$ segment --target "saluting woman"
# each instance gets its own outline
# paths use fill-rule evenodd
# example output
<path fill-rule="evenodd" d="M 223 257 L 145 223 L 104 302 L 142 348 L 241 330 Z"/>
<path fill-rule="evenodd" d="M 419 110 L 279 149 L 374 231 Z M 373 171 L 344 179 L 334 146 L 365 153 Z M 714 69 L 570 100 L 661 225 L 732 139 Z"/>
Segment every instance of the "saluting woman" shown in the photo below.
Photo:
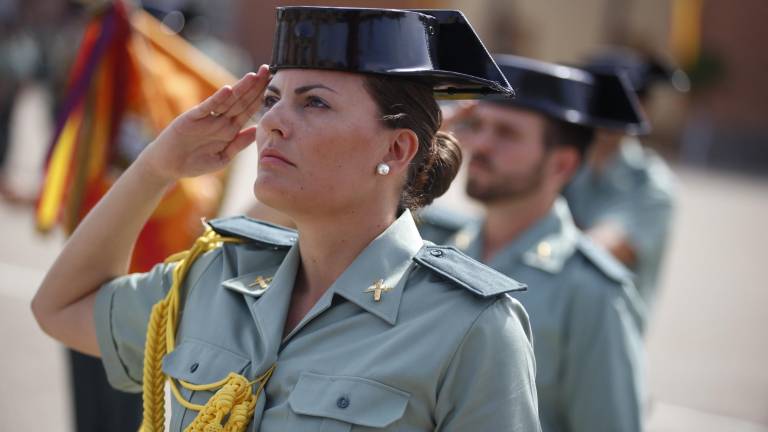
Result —
<path fill-rule="evenodd" d="M 461 14 L 453 11 L 415 11 L 291 7 L 280 9 L 271 69 L 265 65 L 181 115 L 149 145 L 77 229 L 46 276 L 31 306 L 43 330 L 68 346 L 102 358 L 111 383 L 119 389 L 144 392 L 144 431 L 164 429 L 163 388 L 167 378 L 172 388 L 171 430 L 331 431 L 370 430 L 425 431 L 539 431 L 529 324 L 523 308 L 506 294 L 523 286 L 449 248 L 424 243 L 409 211 L 428 204 L 447 189 L 459 167 L 461 155 L 454 138 L 438 131 L 442 119 L 434 96 L 468 97 L 511 90 Z M 221 169 L 255 139 L 259 149 L 258 174 L 254 189 L 259 200 L 291 217 L 297 232 L 242 217 L 210 221 L 208 231 L 187 252 L 172 257 L 146 274 L 125 275 L 134 240 L 164 193 L 177 179 Z M 260 109 L 264 112 L 256 127 L 243 127 Z"/>

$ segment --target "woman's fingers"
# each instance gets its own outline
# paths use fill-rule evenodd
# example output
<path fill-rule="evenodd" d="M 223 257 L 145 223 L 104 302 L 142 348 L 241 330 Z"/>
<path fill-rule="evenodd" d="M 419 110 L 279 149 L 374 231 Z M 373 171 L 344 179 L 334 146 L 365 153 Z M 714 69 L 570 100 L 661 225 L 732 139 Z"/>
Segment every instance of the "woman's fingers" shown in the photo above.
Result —
<path fill-rule="evenodd" d="M 257 75 L 253 73 L 248 73 L 239 81 L 233 86 L 232 96 L 227 100 L 223 110 L 222 109 L 222 114 L 227 117 L 234 117 L 242 109 L 243 99 L 250 94 L 250 90 L 256 86 L 257 79 Z"/>
<path fill-rule="evenodd" d="M 220 153 L 221 159 L 226 162 L 230 161 L 238 153 L 255 141 L 257 126 L 251 126 L 251 127 L 241 130 L 237 135 Z"/>
<path fill-rule="evenodd" d="M 259 99 L 269 80 L 269 72 L 268 67 L 262 65 L 256 73 L 249 73 L 234 86 L 233 91 L 234 98 L 228 100 L 229 105 L 224 113 L 228 117 L 233 118 L 237 117 L 244 111 L 250 107 L 253 100 Z"/>
<path fill-rule="evenodd" d="M 225 85 L 197 106 L 192 112 L 194 119 L 202 119 L 211 114 L 211 112 L 219 113 L 222 111 L 219 111 L 223 105 L 232 95 L 232 87 L 228 85 Z"/>
<path fill-rule="evenodd" d="M 253 102 L 259 100 L 263 91 L 269 80 L 269 67 L 263 64 L 256 73 L 251 72 L 247 74 L 232 86 L 228 85 L 224 86 L 218 90 L 211 96 L 197 106 L 192 113 L 194 119 L 202 119 L 208 116 L 231 118 L 241 119 L 243 113 L 250 110 L 253 106 Z"/>
<path fill-rule="evenodd" d="M 235 118 L 235 123 L 241 125 L 245 125 L 263 106 L 263 101 L 261 97 L 254 98 L 249 106 Z"/>

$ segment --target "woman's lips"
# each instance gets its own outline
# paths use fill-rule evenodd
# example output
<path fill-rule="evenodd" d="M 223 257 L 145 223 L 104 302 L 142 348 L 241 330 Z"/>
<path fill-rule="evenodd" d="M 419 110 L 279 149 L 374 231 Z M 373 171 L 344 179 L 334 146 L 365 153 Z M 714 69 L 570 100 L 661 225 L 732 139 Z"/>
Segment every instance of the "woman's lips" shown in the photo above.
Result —
<path fill-rule="evenodd" d="M 278 152 L 273 150 L 263 150 L 259 157 L 259 162 L 262 163 L 283 165 L 296 166 L 291 161 Z"/>

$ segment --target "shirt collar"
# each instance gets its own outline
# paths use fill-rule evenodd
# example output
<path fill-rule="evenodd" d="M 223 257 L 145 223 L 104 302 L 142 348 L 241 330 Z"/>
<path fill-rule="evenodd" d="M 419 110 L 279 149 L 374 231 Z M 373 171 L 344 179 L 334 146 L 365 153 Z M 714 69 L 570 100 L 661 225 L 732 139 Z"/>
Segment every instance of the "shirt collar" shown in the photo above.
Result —
<path fill-rule="evenodd" d="M 408 271 L 412 266 L 413 258 L 424 244 L 410 211 L 406 210 L 401 216 L 367 246 L 332 285 L 329 290 L 393 325 L 396 321 Z M 379 301 L 375 300 L 373 290 L 378 281 L 383 288 Z"/>
<path fill-rule="evenodd" d="M 562 270 L 566 260 L 573 254 L 578 238 L 578 232 L 565 199 L 560 197 L 555 202 L 549 212 L 541 219 L 511 242 L 495 255 L 488 264 L 495 269 L 506 268 L 511 264 L 521 262 L 526 265 L 552 273 L 557 273 Z M 479 221 L 471 224 L 457 233 L 450 242 L 475 259 L 481 260 L 483 247 L 482 235 L 483 221 Z"/>
<path fill-rule="evenodd" d="M 537 236 L 531 236 L 528 248 L 522 253 L 522 260 L 524 264 L 551 273 L 559 273 L 564 267 L 566 262 L 574 253 L 576 249 L 579 235 L 579 231 L 576 227 L 565 199 L 559 197 L 554 204 L 549 216 L 544 220 L 548 221 L 547 226 L 538 227 Z"/>
<path fill-rule="evenodd" d="M 414 257 L 424 244 L 410 211 L 406 210 L 403 214 L 365 248 L 331 286 L 306 316 L 315 316 L 316 310 L 324 310 L 329 307 L 334 294 L 339 295 L 392 325 L 396 322 L 408 271 L 411 267 Z M 293 287 L 300 262 L 300 250 L 297 242 L 285 255 L 279 255 L 283 262 L 260 265 L 258 269 L 248 267 L 248 260 L 241 257 L 230 257 L 228 266 L 237 274 L 239 270 L 248 272 L 223 282 L 226 288 L 243 293 L 257 325 L 268 340 L 280 341 Z M 382 288 L 379 301 L 375 301 L 373 289 L 379 281 Z M 256 278 L 261 278 L 264 283 L 261 287 Z"/>

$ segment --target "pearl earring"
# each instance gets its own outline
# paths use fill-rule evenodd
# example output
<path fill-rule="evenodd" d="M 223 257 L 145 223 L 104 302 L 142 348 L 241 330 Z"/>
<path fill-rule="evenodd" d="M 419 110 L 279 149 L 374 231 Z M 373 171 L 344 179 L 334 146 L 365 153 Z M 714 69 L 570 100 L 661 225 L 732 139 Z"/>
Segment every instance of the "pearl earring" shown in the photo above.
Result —
<path fill-rule="evenodd" d="M 378 175 L 385 176 L 390 172 L 390 168 L 388 164 L 381 162 L 376 167 L 376 171 Z"/>

